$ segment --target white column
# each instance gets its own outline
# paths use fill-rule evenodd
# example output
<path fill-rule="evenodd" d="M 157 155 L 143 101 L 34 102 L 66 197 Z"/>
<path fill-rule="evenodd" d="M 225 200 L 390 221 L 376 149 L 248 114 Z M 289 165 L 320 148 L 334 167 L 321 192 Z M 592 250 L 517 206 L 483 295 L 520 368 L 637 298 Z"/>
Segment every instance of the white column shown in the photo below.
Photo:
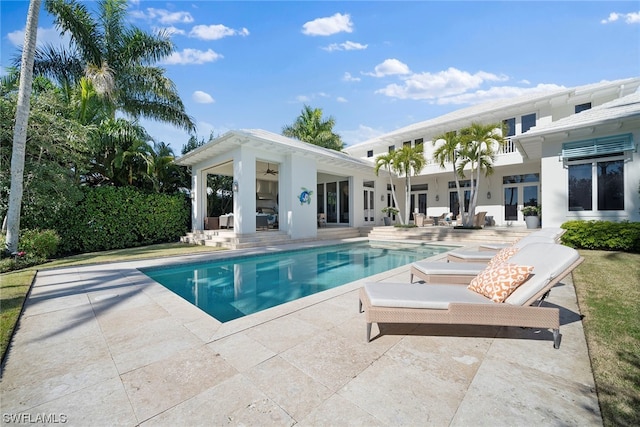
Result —
<path fill-rule="evenodd" d="M 233 174 L 234 182 L 237 182 L 238 191 L 234 192 L 234 230 L 236 234 L 249 234 L 256 233 L 256 157 L 254 152 L 244 147 L 240 147 L 234 156 Z"/>

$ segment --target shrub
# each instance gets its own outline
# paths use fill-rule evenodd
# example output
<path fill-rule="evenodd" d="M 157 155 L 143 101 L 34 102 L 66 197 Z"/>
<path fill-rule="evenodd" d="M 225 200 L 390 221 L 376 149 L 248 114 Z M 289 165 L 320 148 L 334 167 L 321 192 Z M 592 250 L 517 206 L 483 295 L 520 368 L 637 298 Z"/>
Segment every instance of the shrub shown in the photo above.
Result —
<path fill-rule="evenodd" d="M 23 230 L 19 242 L 19 249 L 29 255 L 32 255 L 39 258 L 48 259 L 56 255 L 60 241 L 60 238 L 54 230 Z"/>
<path fill-rule="evenodd" d="M 561 227 L 567 231 L 562 237 L 562 241 L 565 245 L 577 248 L 600 250 L 617 251 L 640 253 L 640 222 L 631 222 L 625 221 L 621 222 L 603 221 L 585 221 L 578 220 L 565 222 Z"/>
<path fill-rule="evenodd" d="M 160 243 L 176 241 L 188 231 L 191 216 L 188 198 L 183 194 L 168 195 L 143 192 L 131 187 L 96 187 L 98 188 L 83 188 L 84 195 L 83 199 L 66 212 L 59 222 L 58 231 L 62 239 L 61 246 L 61 253 L 81 253 L 125 248 Z"/>

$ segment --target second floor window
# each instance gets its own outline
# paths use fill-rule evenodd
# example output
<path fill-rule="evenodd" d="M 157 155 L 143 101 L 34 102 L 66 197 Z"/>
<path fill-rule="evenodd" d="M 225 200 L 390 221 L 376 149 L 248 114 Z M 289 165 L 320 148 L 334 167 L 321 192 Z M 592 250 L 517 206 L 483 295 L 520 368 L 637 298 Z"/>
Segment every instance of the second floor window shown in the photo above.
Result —
<path fill-rule="evenodd" d="M 575 114 L 577 114 L 583 111 L 591 109 L 592 105 L 591 102 L 586 103 L 580 104 L 575 106 Z"/>
<path fill-rule="evenodd" d="M 527 132 L 530 128 L 535 126 L 536 124 L 536 115 L 537 114 L 533 113 L 532 114 L 524 115 L 522 116 L 521 121 L 522 129 L 522 133 L 523 133 Z"/>
<path fill-rule="evenodd" d="M 367 157 L 373 157 L 373 150 L 368 150 L 367 153 Z"/>
<path fill-rule="evenodd" d="M 503 123 L 506 128 L 506 137 L 513 136 L 515 135 L 516 119 L 514 118 L 508 118 L 510 119 L 503 120 Z"/>

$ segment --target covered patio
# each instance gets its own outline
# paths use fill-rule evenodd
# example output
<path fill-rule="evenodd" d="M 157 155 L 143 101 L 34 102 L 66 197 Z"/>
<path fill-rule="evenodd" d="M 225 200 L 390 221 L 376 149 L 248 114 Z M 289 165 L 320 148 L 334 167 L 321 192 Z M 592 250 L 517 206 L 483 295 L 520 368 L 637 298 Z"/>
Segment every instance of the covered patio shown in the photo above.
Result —
<path fill-rule="evenodd" d="M 264 230 L 277 230 L 296 240 L 316 237 L 319 224 L 318 216 L 322 214 L 327 225 L 339 225 L 345 227 L 357 227 L 376 220 L 373 214 L 356 215 L 355 213 L 373 209 L 374 200 L 373 193 L 364 199 L 353 195 L 374 191 L 376 178 L 371 163 L 334 150 L 327 149 L 262 130 L 238 130 L 229 132 L 178 159 L 177 164 L 192 167 L 192 233 L 208 229 L 218 229 L 230 231 L 239 236 L 251 235 Z M 207 215 L 207 177 L 211 174 L 233 177 L 233 209 L 214 219 Z"/>

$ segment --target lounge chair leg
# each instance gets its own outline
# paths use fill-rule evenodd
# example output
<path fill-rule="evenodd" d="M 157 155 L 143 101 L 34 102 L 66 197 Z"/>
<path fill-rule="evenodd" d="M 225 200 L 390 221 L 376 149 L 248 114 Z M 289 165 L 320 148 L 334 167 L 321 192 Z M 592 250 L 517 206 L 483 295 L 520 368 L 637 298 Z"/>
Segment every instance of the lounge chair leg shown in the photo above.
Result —
<path fill-rule="evenodd" d="M 410 274 L 410 283 L 413 283 L 414 275 L 412 274 Z"/>
<path fill-rule="evenodd" d="M 559 349 L 561 340 L 561 335 L 558 328 L 553 330 L 554 347 L 555 349 Z"/>
<path fill-rule="evenodd" d="M 362 302 L 363 301 L 359 300 L 359 313 L 363 313 L 363 311 L 362 306 L 363 308 Z"/>
<path fill-rule="evenodd" d="M 370 342 L 371 331 L 372 325 L 371 323 L 366 323 L 366 339 L 367 343 Z"/>

